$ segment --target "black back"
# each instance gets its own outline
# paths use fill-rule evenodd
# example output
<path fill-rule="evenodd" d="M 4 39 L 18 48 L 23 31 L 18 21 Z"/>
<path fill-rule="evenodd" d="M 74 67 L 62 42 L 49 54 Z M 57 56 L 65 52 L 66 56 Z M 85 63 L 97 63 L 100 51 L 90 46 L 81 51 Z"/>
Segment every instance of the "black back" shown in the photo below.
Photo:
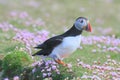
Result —
<path fill-rule="evenodd" d="M 40 49 L 41 49 L 41 50 L 31 56 L 39 55 L 43 55 L 46 56 L 50 54 L 54 48 L 60 44 L 61 42 L 62 44 L 62 42 L 65 37 L 72 36 L 76 36 L 81 34 L 82 33 L 82 29 L 81 31 L 75 28 L 74 24 L 71 29 L 70 29 L 66 32 L 64 34 L 53 37 L 47 40 L 43 43 L 39 45 L 36 47 L 34 48 Z"/>

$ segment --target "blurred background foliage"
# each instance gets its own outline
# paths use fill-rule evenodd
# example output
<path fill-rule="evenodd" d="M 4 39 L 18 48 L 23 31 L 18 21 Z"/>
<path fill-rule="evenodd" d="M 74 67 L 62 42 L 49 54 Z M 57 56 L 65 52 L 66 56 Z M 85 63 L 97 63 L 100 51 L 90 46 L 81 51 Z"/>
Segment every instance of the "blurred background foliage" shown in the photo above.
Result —
<path fill-rule="evenodd" d="M 119 30 L 120 12 L 120 5 L 119 0 L 73 0 L 75 1 L 71 0 L 34 0 L 36 1 L 32 0 L 0 0 L 0 21 L 5 21 L 11 22 L 11 17 L 9 17 L 9 13 L 12 11 L 25 11 L 31 16 L 34 18 L 41 18 L 44 22 L 45 20 L 45 24 L 44 28 L 51 31 L 51 32 L 56 34 L 63 32 L 64 27 L 70 28 L 72 26 L 75 19 L 80 16 L 84 16 L 88 18 L 89 18 L 94 30 L 94 34 L 96 35 L 97 34 L 101 35 L 101 30 L 107 29 L 108 27 L 111 32 L 107 34 L 111 35 L 114 34 L 117 36 L 119 36 Z M 21 23 L 19 27 L 22 27 Z M 13 23 L 14 25 L 17 23 Z"/>

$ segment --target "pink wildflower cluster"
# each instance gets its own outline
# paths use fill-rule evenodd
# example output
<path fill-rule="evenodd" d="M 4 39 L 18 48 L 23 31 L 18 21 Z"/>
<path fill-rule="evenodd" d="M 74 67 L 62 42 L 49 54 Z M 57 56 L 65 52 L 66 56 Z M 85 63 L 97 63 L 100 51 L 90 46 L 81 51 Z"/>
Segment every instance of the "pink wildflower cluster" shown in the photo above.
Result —
<path fill-rule="evenodd" d="M 39 71 L 41 74 L 42 72 L 42 77 L 44 78 L 52 78 L 57 76 L 58 75 L 63 75 L 64 72 L 71 73 L 69 72 L 73 72 L 72 69 L 72 65 L 70 64 L 68 64 L 68 67 L 65 67 L 61 66 L 52 60 L 42 61 L 43 60 L 35 62 L 32 64 L 33 69 L 32 72 L 34 74 Z M 39 76 L 41 75 L 37 76 L 37 77 L 41 77 Z M 51 80 L 52 79 L 50 79 L 50 80 Z"/>
<path fill-rule="evenodd" d="M 33 30 L 37 31 L 35 32 L 37 33 L 33 33 L 26 30 L 22 30 L 18 28 L 17 28 L 11 24 L 10 24 L 6 22 L 0 23 L 0 29 L 5 32 L 10 31 L 10 30 L 16 33 L 16 34 L 13 38 L 13 39 L 18 41 L 24 43 L 27 51 L 31 54 L 31 45 L 33 47 L 37 45 L 35 44 L 38 44 L 46 40 L 48 37 L 49 32 L 45 30 L 38 31 L 36 30 L 36 26 L 40 26 L 44 25 L 44 22 L 40 19 L 39 18 L 36 20 L 35 21 L 32 17 L 31 18 L 27 12 L 20 12 L 12 11 L 10 14 L 14 20 L 15 19 L 17 21 L 16 19 L 18 18 L 19 19 L 23 19 L 19 22 L 23 21 L 23 23 L 24 23 L 28 26 L 32 25 L 33 26 Z"/>
<path fill-rule="evenodd" d="M 82 44 L 87 45 L 96 45 L 100 50 L 101 48 L 103 52 L 107 51 L 111 51 L 114 52 L 114 51 L 119 53 L 120 51 L 120 47 L 119 49 L 120 43 L 120 39 L 118 38 L 107 36 L 91 36 L 87 37 L 82 37 Z M 96 52 L 98 50 L 93 49 L 95 50 L 92 50 L 92 52 Z M 102 45 L 103 45 L 103 46 L 102 47 Z"/>
<path fill-rule="evenodd" d="M 20 17 L 18 18 L 24 19 L 29 17 L 28 13 L 24 11 L 25 12 L 21 12 L 14 11 L 10 12 L 10 16 L 15 17 Z"/>
<path fill-rule="evenodd" d="M 116 39 L 115 37 L 105 36 L 90 36 L 86 37 L 82 37 L 82 43 L 85 44 L 92 45 L 93 44 L 102 43 L 106 45 L 116 46 L 120 46 L 120 39 Z"/>
<path fill-rule="evenodd" d="M 57 65 L 58 64 L 53 61 L 49 60 L 47 61 L 42 61 L 33 63 L 32 66 L 34 67 L 32 71 L 34 75 L 34 73 L 39 70 L 36 69 L 39 68 L 40 71 L 39 72 L 43 73 L 42 74 L 43 79 L 44 78 L 48 77 L 46 78 L 51 77 L 52 77 L 52 73 L 55 72 L 56 74 L 60 74 L 60 72 L 58 68 L 60 67 Z M 38 67 L 36 67 L 37 65 Z M 39 76 L 38 75 L 38 77 L 39 77 Z"/>
<path fill-rule="evenodd" d="M 108 57 L 107 61 L 106 61 L 102 64 L 101 65 L 99 61 L 94 61 L 94 64 L 92 65 L 86 64 L 83 62 L 79 60 L 77 60 L 77 66 L 80 67 L 87 69 L 88 69 L 89 72 L 91 72 L 91 73 L 85 72 L 83 76 L 80 78 L 84 79 L 82 78 L 86 79 L 99 80 L 107 79 L 105 80 L 111 80 L 109 79 L 115 80 L 119 80 L 120 78 L 120 69 L 119 65 L 120 67 L 120 62 L 118 62 L 109 58 Z"/>
<path fill-rule="evenodd" d="M 15 40 L 21 42 L 25 45 L 27 51 L 31 54 L 31 47 L 35 47 L 36 45 L 41 43 L 47 39 L 49 34 L 49 32 L 45 30 L 39 31 L 35 33 L 30 32 L 25 30 L 21 31 L 18 31 L 14 37 L 12 38 Z"/>
<path fill-rule="evenodd" d="M 31 54 L 31 45 L 32 47 L 36 46 L 36 44 L 42 43 L 44 41 L 48 38 L 49 32 L 45 30 L 38 31 L 35 33 L 30 32 L 26 30 L 22 30 L 17 28 L 11 24 L 10 24 L 6 22 L 2 22 L 4 23 L 0 23 L 0 28 L 3 32 L 12 31 L 17 34 L 13 37 L 13 39 L 18 41 L 24 43 L 27 51 Z M 23 16 L 24 14 L 24 16 L 28 14 L 24 13 Z"/>
<path fill-rule="evenodd" d="M 6 22 L 2 22 L 4 23 L 0 23 L 0 29 L 5 32 L 9 31 L 10 30 L 17 31 L 18 29 L 13 26 L 13 25 Z"/>
<path fill-rule="evenodd" d="M 35 27 L 40 26 L 44 26 L 45 24 L 45 23 L 41 18 L 33 19 L 27 12 L 23 11 L 24 12 L 11 11 L 10 14 L 11 17 L 17 21 L 17 18 L 18 20 L 19 18 L 18 23 L 23 24 L 26 26 L 31 26 Z"/>

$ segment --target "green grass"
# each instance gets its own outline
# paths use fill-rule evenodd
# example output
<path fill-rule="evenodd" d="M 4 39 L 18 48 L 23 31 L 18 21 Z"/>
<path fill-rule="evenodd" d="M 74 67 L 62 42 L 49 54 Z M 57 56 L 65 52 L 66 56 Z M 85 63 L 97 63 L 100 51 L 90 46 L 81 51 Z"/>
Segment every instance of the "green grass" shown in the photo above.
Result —
<path fill-rule="evenodd" d="M 29 0 L 22 1 L 23 0 L 1 0 L 0 3 L 0 23 L 3 22 L 8 22 L 20 29 L 26 29 L 32 32 L 35 32 L 32 26 L 27 27 L 23 24 L 18 22 L 23 20 L 21 19 L 20 21 L 19 19 L 15 20 L 11 17 L 10 17 L 9 13 L 12 11 L 16 11 L 20 12 L 22 11 L 26 11 L 29 15 L 31 17 L 35 20 L 35 19 L 40 18 L 45 22 L 45 26 L 38 26 L 37 30 L 45 29 L 49 31 L 50 31 L 50 35 L 55 34 L 59 34 L 64 32 L 64 27 L 70 28 L 73 24 L 75 19 L 80 16 L 84 16 L 90 19 L 90 24 L 91 22 L 94 31 L 92 32 L 94 33 L 88 33 L 84 32 L 82 36 L 96 35 L 100 36 L 104 35 L 109 36 L 114 35 L 119 38 L 120 38 L 120 30 L 119 26 L 120 16 L 120 1 L 118 0 L 113 0 L 113 2 L 106 2 L 110 0 L 91 0 L 93 1 L 87 0 L 74 0 L 76 1 L 70 0 L 36 0 L 37 3 L 39 7 L 36 8 L 28 5 Z M 71 55 L 70 57 L 65 59 L 66 64 L 67 63 L 71 63 L 73 64 L 73 68 L 77 74 L 78 76 L 82 76 L 83 72 L 87 71 L 86 69 L 80 68 L 78 69 L 74 63 L 75 63 L 77 58 L 85 62 L 86 63 L 93 64 L 93 61 L 100 61 L 102 64 L 105 60 L 106 62 L 106 55 L 111 55 L 111 58 L 116 60 L 119 61 L 120 61 L 120 54 L 118 53 L 112 52 L 108 52 L 102 53 L 100 52 L 92 53 L 92 49 L 96 48 L 95 45 L 87 46 L 89 45 L 81 45 L 83 46 L 83 50 L 78 50 Z M 16 34 L 12 31 L 4 32 L 0 30 L 0 55 L 5 55 L 9 52 L 14 50 L 16 46 L 23 47 L 23 45 L 19 43 L 12 40 L 12 37 Z M 106 28 L 111 28 L 112 30 L 110 33 L 106 34 L 102 34 L 100 33 L 102 32 L 97 29 L 100 28 L 104 30 Z M 100 22 L 96 22 L 97 19 L 101 21 Z M 79 10 L 83 8 L 83 12 Z"/>
<path fill-rule="evenodd" d="M 108 54 L 109 55 L 112 57 L 110 58 L 119 62 L 120 60 L 120 56 L 119 58 L 120 54 L 118 53 L 108 52 L 102 53 L 100 52 L 92 53 L 92 48 L 93 50 L 94 46 L 86 46 L 85 45 L 84 50 L 78 50 L 69 57 L 65 59 L 66 64 L 67 63 L 71 63 L 73 66 L 73 68 L 72 68 L 75 73 L 76 76 L 81 76 L 86 72 L 90 74 L 91 74 L 91 71 L 85 68 L 79 67 L 76 66 L 77 60 L 75 59 L 80 59 L 82 61 L 87 64 L 92 65 L 94 64 L 94 61 L 100 62 L 99 66 L 100 65 L 101 65 L 108 59 L 106 58 Z"/>
<path fill-rule="evenodd" d="M 1 5 L 0 10 L 1 14 L 4 14 L 1 16 L 1 21 L 8 20 L 6 21 L 11 21 L 11 19 L 8 14 L 9 14 L 10 11 L 26 11 L 34 18 L 39 18 L 39 17 L 43 19 L 46 23 L 46 28 L 50 30 L 51 32 L 56 33 L 61 33 L 63 30 L 63 26 L 71 27 L 75 19 L 80 16 L 85 16 L 89 18 L 91 23 L 95 30 L 98 27 L 103 27 L 101 28 L 107 27 L 111 27 L 115 30 L 115 34 L 117 34 L 120 32 L 117 32 L 119 28 L 119 19 L 120 21 L 119 14 L 119 3 L 116 1 L 111 2 L 113 3 L 107 3 L 107 2 L 103 0 L 99 1 L 93 0 L 95 1 L 83 1 L 75 0 L 77 1 L 67 0 L 61 0 L 63 1 L 56 0 L 48 1 L 50 0 L 38 1 L 37 0 L 38 4 L 40 3 L 39 7 L 37 8 L 35 8 L 27 5 L 25 4 L 29 2 L 27 0 L 22 2 L 17 0 L 13 1 L 5 0 L 7 1 L 0 1 L 5 3 Z M 97 23 L 94 21 L 98 18 L 100 19 L 104 22 L 103 24 Z M 80 9 L 81 8 L 85 8 L 85 12 L 81 12 Z M 60 30 L 58 31 L 54 31 L 59 28 Z M 45 16 L 48 14 L 49 14 L 49 16 Z M 97 33 L 95 34 L 100 34 L 98 33 Z M 4 19 L 3 17 L 4 15 Z"/>

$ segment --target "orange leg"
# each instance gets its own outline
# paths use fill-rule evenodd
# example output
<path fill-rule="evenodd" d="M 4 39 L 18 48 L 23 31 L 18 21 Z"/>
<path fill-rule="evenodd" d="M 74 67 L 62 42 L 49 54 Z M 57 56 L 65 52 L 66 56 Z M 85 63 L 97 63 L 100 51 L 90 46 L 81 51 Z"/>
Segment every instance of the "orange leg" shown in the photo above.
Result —
<path fill-rule="evenodd" d="M 56 61 L 59 65 L 60 64 L 64 66 L 67 66 L 67 64 L 66 64 L 62 61 L 58 59 L 59 60 L 55 60 L 55 63 Z"/>

